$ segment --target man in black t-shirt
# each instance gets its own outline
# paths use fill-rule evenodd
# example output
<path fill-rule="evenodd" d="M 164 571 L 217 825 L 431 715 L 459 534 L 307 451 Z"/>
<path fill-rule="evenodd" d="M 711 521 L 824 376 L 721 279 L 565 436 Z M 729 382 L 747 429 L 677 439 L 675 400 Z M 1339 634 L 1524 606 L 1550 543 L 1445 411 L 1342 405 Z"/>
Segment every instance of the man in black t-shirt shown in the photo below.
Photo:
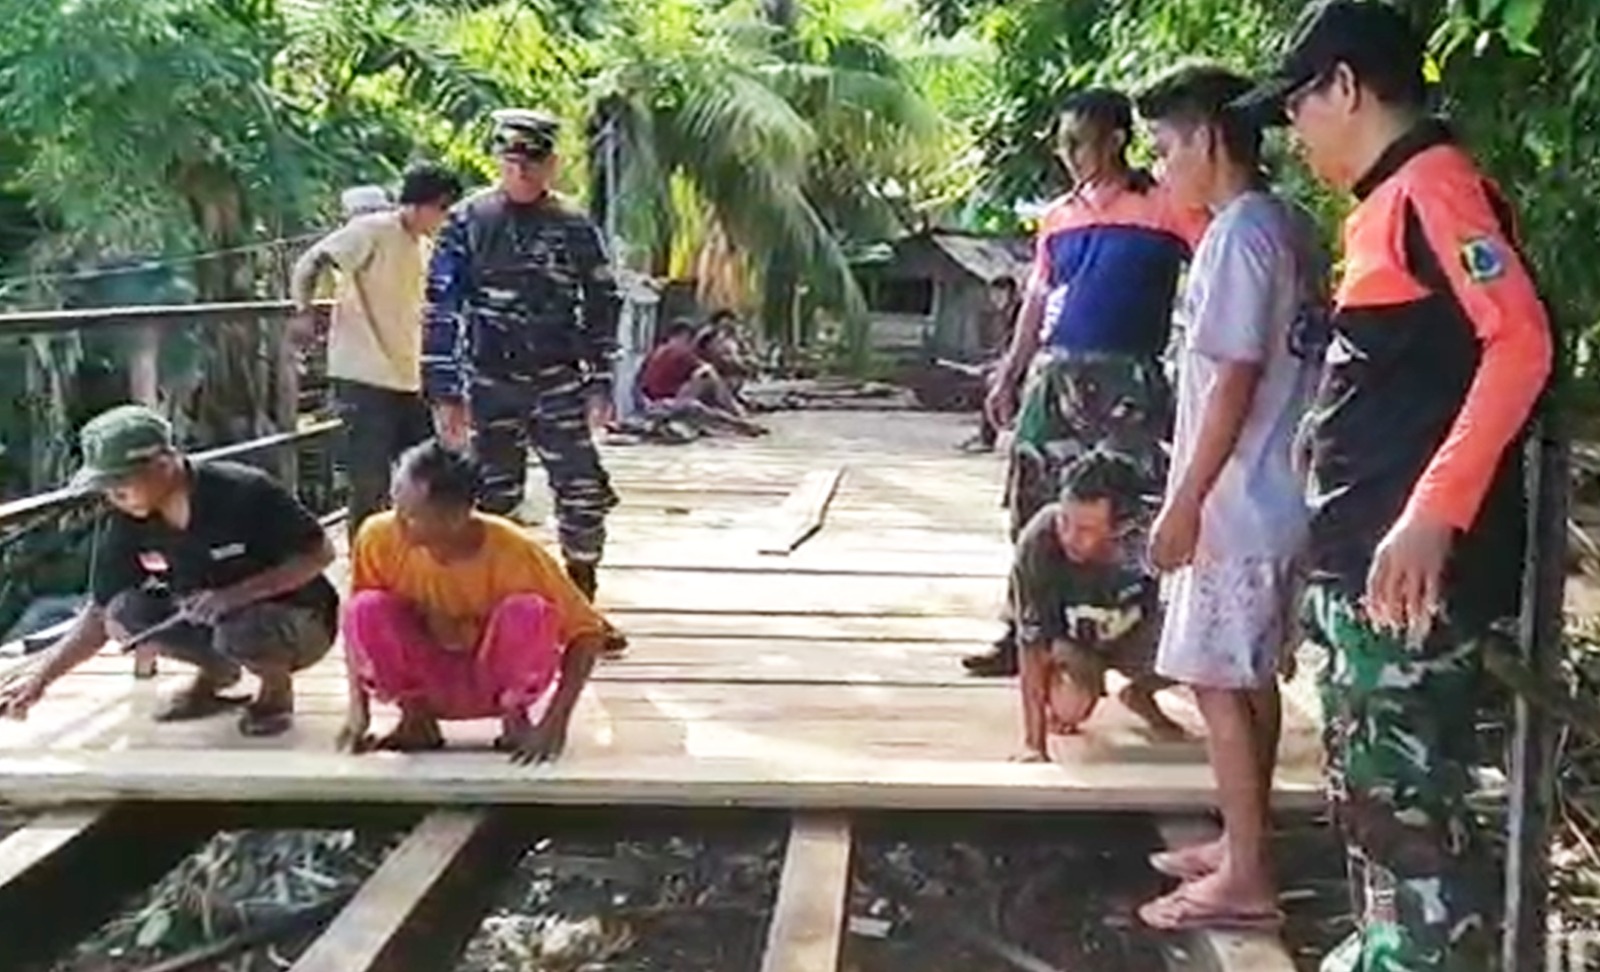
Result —
<path fill-rule="evenodd" d="M 52 683 L 95 654 L 109 641 L 147 640 L 162 653 L 197 666 L 198 676 L 156 717 L 162 721 L 200 718 L 248 701 L 239 728 L 248 736 L 276 735 L 290 728 L 293 708 L 292 674 L 320 660 L 330 650 L 337 630 L 338 594 L 322 574 L 335 554 L 319 522 L 291 493 L 257 469 L 230 462 L 193 463 L 178 452 L 168 423 L 151 409 L 125 405 L 96 417 L 81 432 L 84 465 L 73 485 L 101 490 L 113 511 L 97 538 L 91 570 L 91 602 L 35 675 L 0 695 L 0 714 L 22 717 Z M 239 680 L 246 668 L 261 682 L 254 701 L 222 693 Z"/>
<path fill-rule="evenodd" d="M 1153 672 L 1160 631 L 1160 606 L 1156 581 L 1139 567 L 1127 563 L 1119 537 L 1131 520 L 1127 497 L 1137 495 L 1138 471 L 1131 461 L 1100 451 L 1087 453 L 1066 471 L 1060 501 L 1043 507 L 1027 523 L 1018 537 L 1010 585 L 1021 653 L 1021 683 L 1025 731 L 1024 761 L 1048 761 L 1048 732 L 1073 733 L 1086 721 L 1105 692 L 1105 672 L 1113 668 L 1130 679 L 1118 698 L 1163 738 L 1183 738 L 1184 730 L 1161 710 L 1153 694 L 1171 683 Z"/>

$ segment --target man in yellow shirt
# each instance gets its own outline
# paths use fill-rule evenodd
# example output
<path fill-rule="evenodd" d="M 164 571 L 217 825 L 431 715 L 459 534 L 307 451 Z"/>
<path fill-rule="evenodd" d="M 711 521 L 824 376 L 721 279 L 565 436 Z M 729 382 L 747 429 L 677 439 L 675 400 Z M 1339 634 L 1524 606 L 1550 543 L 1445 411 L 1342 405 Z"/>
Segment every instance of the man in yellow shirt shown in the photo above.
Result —
<path fill-rule="evenodd" d="M 327 371 L 345 430 L 344 458 L 350 489 L 348 529 L 352 541 L 365 518 L 385 506 L 391 466 L 402 451 L 430 436 L 431 418 L 421 396 L 420 362 L 425 271 L 429 242 L 462 191 L 460 180 L 449 170 L 422 164 L 404 173 L 398 207 L 358 215 L 308 249 L 297 262 L 292 272 L 291 293 L 297 312 L 304 317 L 310 310 L 318 278 L 331 266 L 341 273 L 327 344 Z"/>
<path fill-rule="evenodd" d="M 394 510 L 370 516 L 354 541 L 352 590 L 343 621 L 350 684 L 350 711 L 339 744 L 351 752 L 372 748 L 412 751 L 442 748 L 441 720 L 499 718 L 503 732 L 496 744 L 520 763 L 553 759 L 561 754 L 574 707 L 611 630 L 554 558 L 512 521 L 474 509 L 476 474 L 470 460 L 432 440 L 405 451 L 396 467 L 393 482 Z M 398 705 L 402 715 L 395 730 L 378 741 L 368 737 L 371 697 Z M 544 716 L 534 725 L 528 713 L 550 692 Z"/>

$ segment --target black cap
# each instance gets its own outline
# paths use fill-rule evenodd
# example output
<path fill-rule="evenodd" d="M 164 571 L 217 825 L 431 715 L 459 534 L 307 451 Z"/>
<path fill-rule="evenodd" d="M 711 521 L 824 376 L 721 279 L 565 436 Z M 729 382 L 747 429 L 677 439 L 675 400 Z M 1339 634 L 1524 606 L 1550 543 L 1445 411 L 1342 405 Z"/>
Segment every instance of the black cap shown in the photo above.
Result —
<path fill-rule="evenodd" d="M 1292 92 L 1321 78 L 1342 61 L 1360 76 L 1368 70 L 1391 74 L 1414 71 L 1420 86 L 1426 52 L 1423 39 L 1403 12 L 1383 0 L 1325 0 L 1304 10 L 1284 47 L 1277 69 L 1231 105 L 1265 126 L 1286 124 L 1285 101 Z"/>
<path fill-rule="evenodd" d="M 503 109 L 492 113 L 493 132 L 491 140 L 493 153 L 499 156 L 540 160 L 554 153 L 560 123 L 549 115 L 527 109 Z"/>

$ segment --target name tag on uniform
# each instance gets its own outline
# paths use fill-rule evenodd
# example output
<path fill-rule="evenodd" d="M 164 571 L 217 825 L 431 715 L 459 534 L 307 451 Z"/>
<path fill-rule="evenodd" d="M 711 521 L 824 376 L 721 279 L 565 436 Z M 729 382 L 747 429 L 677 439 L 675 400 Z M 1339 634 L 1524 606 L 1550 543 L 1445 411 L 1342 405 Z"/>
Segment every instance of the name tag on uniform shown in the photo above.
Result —
<path fill-rule="evenodd" d="M 234 543 L 210 549 L 210 556 L 213 561 L 222 561 L 243 555 L 247 551 L 244 543 Z"/>

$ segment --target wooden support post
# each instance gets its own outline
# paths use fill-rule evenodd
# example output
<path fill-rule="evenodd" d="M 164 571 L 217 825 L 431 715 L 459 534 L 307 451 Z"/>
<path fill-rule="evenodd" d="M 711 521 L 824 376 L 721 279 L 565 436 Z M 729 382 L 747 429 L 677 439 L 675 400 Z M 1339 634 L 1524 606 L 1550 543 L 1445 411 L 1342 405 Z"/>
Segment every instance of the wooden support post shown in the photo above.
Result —
<path fill-rule="evenodd" d="M 135 332 L 135 343 L 133 355 L 129 365 L 129 388 L 132 401 L 160 411 L 160 374 L 159 363 L 162 332 L 158 323 L 140 325 Z M 157 674 L 159 652 L 153 644 L 134 649 L 134 677 L 141 680 L 154 678 Z"/>
<path fill-rule="evenodd" d="M 105 809 L 85 809 L 48 813 L 0 843 L 0 972 L 46 965 L 106 921 L 128 896 L 150 885 L 175 866 L 215 830 L 203 811 L 193 808 L 155 808 L 121 805 Z"/>
<path fill-rule="evenodd" d="M 845 932 L 853 841 L 849 820 L 842 816 L 804 814 L 794 817 L 761 972 L 835 972 L 839 967 Z"/>
<path fill-rule="evenodd" d="M 274 366 L 270 369 L 274 379 L 272 413 L 276 432 L 294 432 L 299 424 L 299 398 L 300 394 L 298 349 L 287 321 L 281 321 L 266 328 L 269 342 L 274 351 Z M 281 449 L 278 466 L 280 478 L 291 490 L 299 489 L 299 462 L 298 447 L 291 446 Z"/>
<path fill-rule="evenodd" d="M 762 541 L 759 550 L 762 554 L 786 556 L 814 533 L 821 528 L 829 505 L 843 474 L 843 469 L 834 468 L 807 473 L 800 484 L 784 501 L 770 535 Z"/>
<path fill-rule="evenodd" d="M 1221 972 L 1295 972 L 1295 966 L 1280 937 L 1274 934 L 1224 931 L 1200 931 L 1192 934 L 1191 941 L 1207 955 L 1198 965 Z M 1170 817 L 1158 820 L 1157 829 L 1165 845 L 1170 848 L 1190 846 L 1215 839 L 1221 832 L 1210 819 L 1195 817 Z"/>
<path fill-rule="evenodd" d="M 428 815 L 381 865 L 342 912 L 291 968 L 291 972 L 401 972 L 446 969 L 479 925 L 500 884 L 532 840 L 511 840 L 504 819 L 487 811 L 441 810 Z"/>
<path fill-rule="evenodd" d="M 1556 716 L 1544 705 L 1520 692 L 1514 698 L 1514 725 L 1509 757 L 1510 782 L 1501 967 L 1508 969 L 1536 969 L 1544 960 L 1547 931 L 1549 844 L 1554 786 Z M 1553 409 L 1545 409 L 1529 452 L 1533 472 L 1519 637 L 1525 664 L 1537 684 L 1556 684 L 1560 677 L 1563 649 L 1564 601 L 1569 445 L 1556 425 Z"/>

